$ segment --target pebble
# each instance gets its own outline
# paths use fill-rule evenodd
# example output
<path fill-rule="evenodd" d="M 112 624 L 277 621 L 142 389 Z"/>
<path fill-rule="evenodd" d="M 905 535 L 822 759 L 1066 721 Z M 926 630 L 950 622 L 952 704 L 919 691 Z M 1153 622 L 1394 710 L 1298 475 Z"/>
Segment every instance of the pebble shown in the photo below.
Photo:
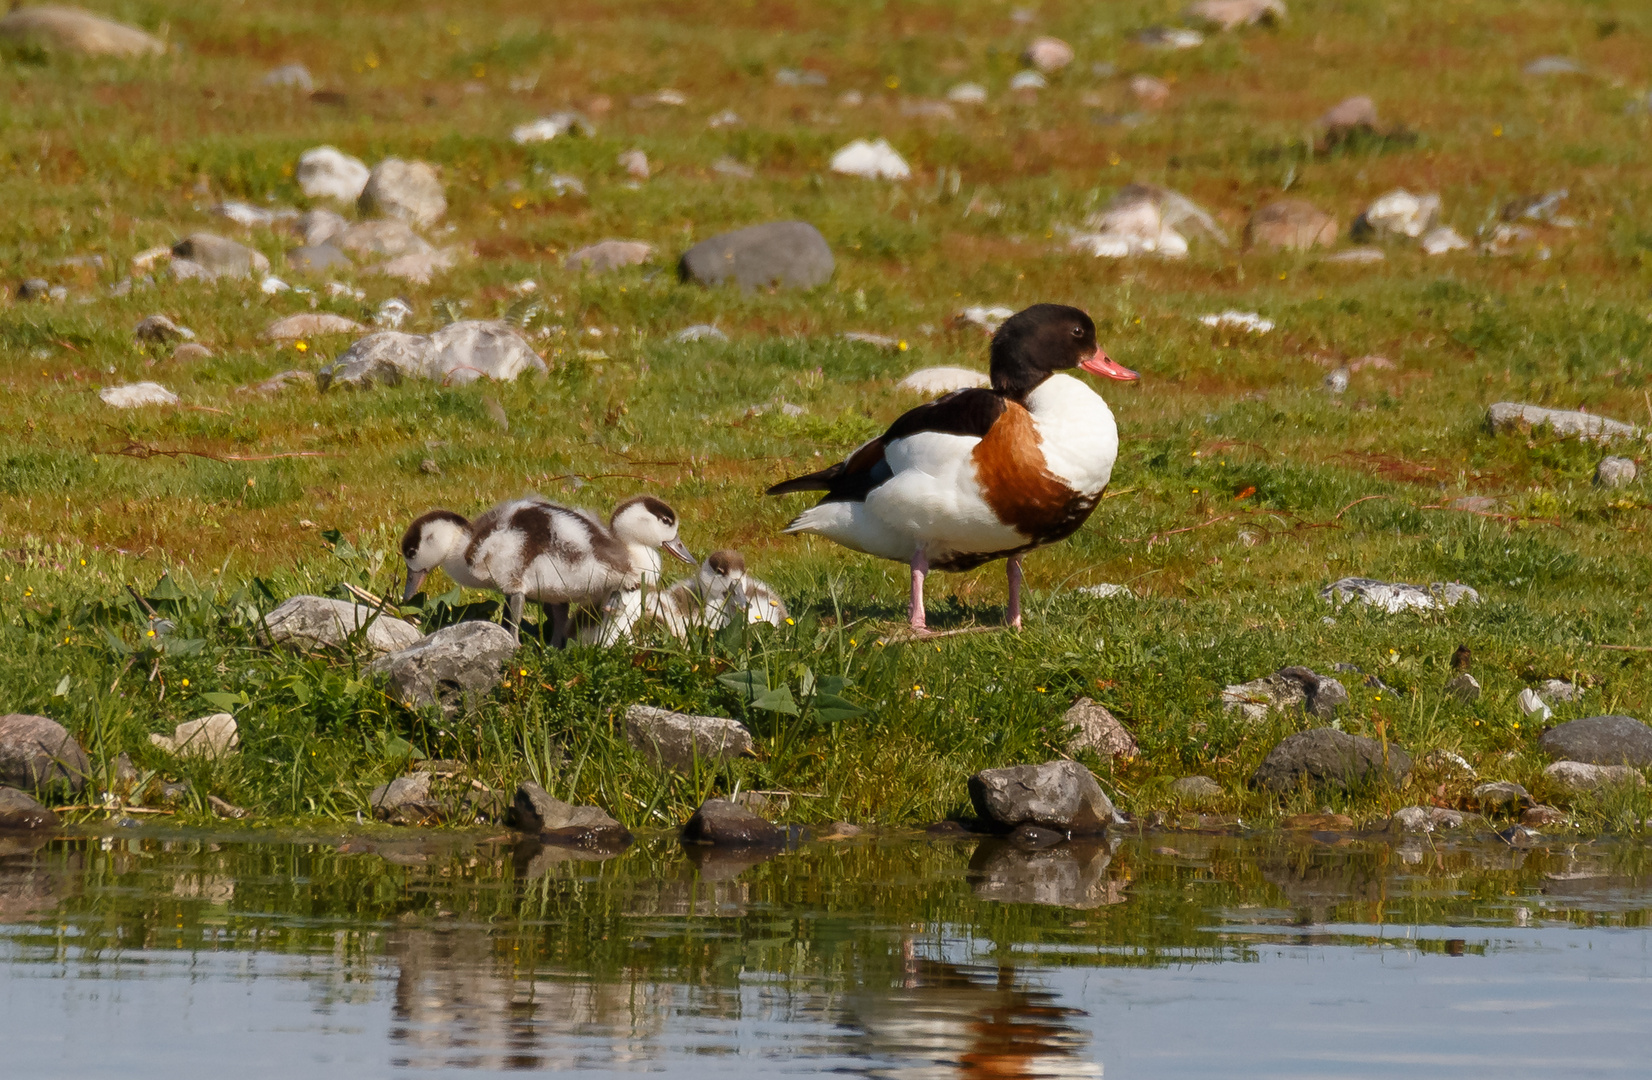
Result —
<path fill-rule="evenodd" d="M 1305 200 L 1288 198 L 1275 200 L 1262 206 L 1253 213 L 1245 229 L 1245 243 L 1247 247 L 1258 247 L 1273 250 L 1306 250 L 1316 246 L 1329 246 L 1335 242 L 1338 231 L 1336 218 L 1324 213 Z"/>
<path fill-rule="evenodd" d="M 696 762 L 713 763 L 732 760 L 755 753 L 751 732 L 744 726 L 733 719 L 687 714 L 635 703 L 624 714 L 626 737 L 631 746 L 662 768 L 677 770 L 693 768 Z"/>
<path fill-rule="evenodd" d="M 1422 768 L 1437 775 L 1473 779 L 1477 775 L 1471 764 L 1459 754 L 1443 748 L 1438 748 L 1424 754 L 1419 760 L 1418 765 Z"/>
<path fill-rule="evenodd" d="M 1503 207 L 1502 216 L 1505 221 L 1528 220 L 1568 227 L 1576 224 L 1572 219 L 1560 216 L 1556 213 L 1569 194 L 1569 190 L 1563 188 L 1540 195 L 1529 195 L 1512 201 Z"/>
<path fill-rule="evenodd" d="M 1333 370 L 1324 377 L 1322 385 L 1327 392 L 1333 395 L 1341 395 L 1348 389 L 1350 378 L 1349 371 L 1345 366 Z"/>
<path fill-rule="evenodd" d="M 447 205 L 441 182 L 435 167 L 426 162 L 388 158 L 374 166 L 358 200 L 358 210 L 367 215 L 388 214 L 421 227 L 431 226 L 445 214 Z"/>
<path fill-rule="evenodd" d="M 950 104 L 943 101 L 935 101 L 919 99 L 903 99 L 898 109 L 902 116 L 925 119 L 953 121 L 957 119 L 957 114 Z"/>
<path fill-rule="evenodd" d="M 1112 599 L 1119 598 L 1132 599 L 1135 595 L 1129 586 L 1115 583 L 1100 583 L 1076 588 L 1075 593 L 1099 599 Z"/>
<path fill-rule="evenodd" d="M 388 260 L 371 268 L 370 272 L 421 284 L 428 283 L 436 273 L 454 267 L 456 260 L 453 248 L 439 251 L 411 252 Z"/>
<path fill-rule="evenodd" d="M 355 321 L 336 314 L 320 312 L 294 314 L 274 321 L 265 330 L 262 336 L 269 341 L 292 341 L 330 335 L 365 333 L 366 328 Z"/>
<path fill-rule="evenodd" d="M 1016 92 L 1035 92 L 1048 87 L 1047 79 L 1041 73 L 1031 70 L 1024 70 L 1014 75 L 1010 80 L 1009 89 Z"/>
<path fill-rule="evenodd" d="M 1276 325 L 1273 321 L 1263 318 L 1258 313 L 1230 310 L 1217 314 L 1208 314 L 1200 317 L 1200 323 L 1213 328 L 1241 330 L 1260 335 L 1270 332 Z"/>
<path fill-rule="evenodd" d="M 1062 717 L 1062 723 L 1076 731 L 1068 751 L 1092 750 L 1103 758 L 1126 760 L 1136 758 L 1139 746 L 1132 734 L 1106 707 L 1087 697 L 1080 697 Z"/>
<path fill-rule="evenodd" d="M 280 392 L 292 384 L 307 381 L 313 381 L 312 373 L 304 370 L 293 369 L 281 372 L 247 389 L 251 392 L 266 394 Z"/>
<path fill-rule="evenodd" d="M 1565 56 L 1549 55 L 1532 60 L 1523 67 L 1523 73 L 1528 76 L 1540 77 L 1583 73 L 1585 69 L 1576 61 Z"/>
<path fill-rule="evenodd" d="M 1334 253 L 1326 256 L 1324 261 L 1329 263 L 1346 264 L 1367 264 L 1385 261 L 1387 256 L 1381 249 L 1370 247 L 1361 247 Z"/>
<path fill-rule="evenodd" d="M 1264 22 L 1283 21 L 1288 13 L 1283 0 L 1197 0 L 1186 9 L 1189 17 L 1202 19 L 1227 31 Z"/>
<path fill-rule="evenodd" d="M 151 734 L 148 741 L 171 755 L 214 760 L 224 757 L 236 749 L 239 743 L 238 726 L 232 715 L 227 713 L 219 713 L 176 725 L 172 735 Z"/>
<path fill-rule="evenodd" d="M 1373 100 L 1368 96 L 1360 95 L 1347 98 L 1337 104 L 1320 117 L 1318 124 L 1332 134 L 1346 134 L 1354 130 L 1372 130 L 1378 125 L 1378 112 Z"/>
<path fill-rule="evenodd" d="M 296 179 L 303 194 L 310 198 L 330 198 L 353 204 L 360 196 L 370 177 L 370 171 L 365 163 L 327 144 L 307 150 L 300 155 L 296 168 Z M 315 243 L 320 240 L 307 238 L 307 242 Z"/>
<path fill-rule="evenodd" d="M 1015 309 L 1001 306 L 969 306 L 953 315 L 953 325 L 974 325 L 989 333 L 994 333 L 1003 322 L 1015 314 Z"/>
<path fill-rule="evenodd" d="M 1027 63 L 1045 73 L 1053 73 L 1061 70 L 1071 64 L 1075 57 L 1074 50 L 1063 40 L 1048 36 L 1041 36 L 1033 40 L 1023 52 L 1022 59 Z"/>
<path fill-rule="evenodd" d="M 1430 230 L 1421 238 L 1420 245 L 1426 255 L 1437 256 L 1469 249 L 1472 244 L 1449 226 L 1440 226 Z"/>
<path fill-rule="evenodd" d="M 698 243 L 685 252 L 679 263 L 679 276 L 684 280 L 710 286 L 734 280 L 746 291 L 774 286 L 810 289 L 828 282 L 835 270 L 835 261 L 825 240 L 814 226 L 798 220 L 757 225 L 714 236 Z"/>
<path fill-rule="evenodd" d="M 822 72 L 804 69 L 782 68 L 776 72 L 775 83 L 780 86 L 791 87 L 825 87 L 828 83 L 828 77 Z"/>
<path fill-rule="evenodd" d="M 725 156 L 714 161 L 711 167 L 718 174 L 738 179 L 752 179 L 755 175 L 754 170 L 731 157 Z"/>
<path fill-rule="evenodd" d="M 195 342 L 186 342 L 176 346 L 171 353 L 171 360 L 180 363 L 198 362 L 212 357 L 212 352 L 205 346 Z"/>
<path fill-rule="evenodd" d="M 1471 790 L 1471 795 L 1483 809 L 1497 810 L 1506 808 L 1511 809 L 1531 806 L 1534 802 L 1525 788 L 1517 783 L 1502 781 L 1481 783 Z"/>
<path fill-rule="evenodd" d="M 134 338 L 140 341 L 159 343 L 180 340 L 193 340 L 196 335 L 192 330 L 178 325 L 165 315 L 157 314 L 144 318 L 134 327 Z"/>
<path fill-rule="evenodd" d="M 1587 438 L 1602 442 L 1618 437 L 1637 438 L 1641 433 L 1638 427 L 1594 414 L 1579 411 L 1557 410 L 1534 405 L 1508 402 L 1499 402 L 1489 406 L 1487 413 L 1488 424 L 1493 433 L 1515 430 L 1520 431 L 1546 426 L 1557 436 Z"/>
<path fill-rule="evenodd" d="M 1270 712 L 1285 712 L 1300 708 L 1303 713 L 1327 720 L 1332 719 L 1340 706 L 1348 702 L 1349 696 L 1343 684 L 1337 679 L 1320 675 L 1305 667 L 1289 665 L 1269 675 L 1242 684 L 1228 685 L 1219 693 L 1219 700 L 1224 712 L 1237 713 L 1248 722 L 1259 723 L 1266 719 Z"/>
<path fill-rule="evenodd" d="M 991 380 L 985 373 L 961 367 L 943 366 L 920 369 L 909 374 L 896 385 L 900 389 L 927 395 L 938 395 L 961 389 L 988 386 Z"/>
<path fill-rule="evenodd" d="M 292 286 L 281 279 L 272 275 L 266 275 L 260 283 L 259 288 L 263 294 L 272 296 L 292 290 Z"/>
<path fill-rule="evenodd" d="M 1408 609 L 1427 610 L 1454 606 L 1460 602 L 1479 603 L 1478 591 L 1459 583 L 1433 583 L 1426 589 L 1412 584 L 1383 582 L 1375 579 L 1348 577 L 1331 583 L 1321 590 L 1321 598 L 1339 605 L 1352 600 L 1395 614 Z"/>
<path fill-rule="evenodd" d="M 1585 718 L 1561 724 L 1543 733 L 1539 740 L 1540 747 L 1554 759 L 1613 765 L 1627 764 L 1642 768 L 1652 766 L 1652 729 L 1632 717 L 1617 715 L 1606 715 Z"/>
<path fill-rule="evenodd" d="M 1598 464 L 1594 476 L 1594 485 L 1605 488 L 1616 488 L 1625 486 L 1634 482 L 1638 474 L 1637 466 L 1633 459 L 1615 456 L 1604 457 Z"/>
<path fill-rule="evenodd" d="M 628 175 L 634 179 L 640 181 L 650 179 L 650 166 L 648 158 L 645 152 L 639 149 L 631 149 L 618 155 L 615 162 L 625 170 Z"/>
<path fill-rule="evenodd" d="M 348 256 L 338 248 L 328 243 L 313 245 L 307 245 L 289 250 L 286 255 L 287 264 L 291 269 L 313 273 L 351 265 Z"/>
<path fill-rule="evenodd" d="M 1564 823 L 1566 819 L 1564 812 L 1552 806 L 1540 804 L 1525 810 L 1522 814 L 1520 824 L 1529 828 L 1541 828 Z"/>
<path fill-rule="evenodd" d="M 725 109 L 708 119 L 708 127 L 712 129 L 718 129 L 741 126 L 744 122 L 740 116 L 731 109 Z"/>
<path fill-rule="evenodd" d="M 260 81 L 262 86 L 295 89 L 305 93 L 311 92 L 315 87 L 311 74 L 305 65 L 297 63 L 280 66 L 266 73 Z"/>
<path fill-rule="evenodd" d="M 176 405 L 180 399 L 161 384 L 146 381 L 137 383 L 103 388 L 99 393 L 100 399 L 109 406 L 122 409 L 164 405 Z"/>
<path fill-rule="evenodd" d="M 523 145 L 549 141 L 571 132 L 591 136 L 596 135 L 596 126 L 582 114 L 570 111 L 561 111 L 513 128 L 511 137 L 514 142 Z"/>
<path fill-rule="evenodd" d="M 0 39 L 35 44 L 50 50 L 86 56 L 138 57 L 164 54 L 166 46 L 163 41 L 139 29 L 107 19 L 77 8 L 43 5 L 24 7 L 14 6 L 0 21 Z"/>
<path fill-rule="evenodd" d="M 1144 108 L 1160 108 L 1168 102 L 1171 93 L 1169 85 L 1162 80 L 1146 74 L 1137 74 L 1130 79 L 1128 85 L 1129 90 Z"/>
<path fill-rule="evenodd" d="M 1592 791 L 1604 786 L 1625 786 L 1646 787 L 1645 777 L 1635 768 L 1625 765 L 1607 765 L 1570 761 L 1557 761 L 1546 767 L 1543 771 L 1546 778 L 1558 788 L 1570 794 L 1576 794 Z"/>
<path fill-rule="evenodd" d="M 1218 798 L 1224 793 L 1221 785 L 1212 779 L 1202 775 L 1177 778 L 1168 786 L 1169 793 L 1181 799 L 1191 801 L 1200 801 Z"/>
<path fill-rule="evenodd" d="M 857 139 L 838 150 L 831 158 L 830 167 L 833 172 L 873 179 L 905 180 L 911 176 L 910 167 L 885 139 L 873 141 Z"/>
<path fill-rule="evenodd" d="M 209 233 L 192 233 L 172 247 L 174 275 L 182 279 L 198 276 L 211 280 L 221 277 L 240 277 L 266 274 L 270 268 L 269 260 L 260 252 L 232 240 Z M 180 271 L 180 263 L 186 263 L 199 270 Z"/>
<path fill-rule="evenodd" d="M 289 207 L 264 208 L 240 201 L 231 200 L 216 204 L 210 211 L 213 215 L 225 218 L 246 228 L 268 227 L 280 221 L 295 219 L 299 216 L 299 212 Z"/>
<path fill-rule="evenodd" d="M 1381 239 L 1396 235 L 1416 239 L 1422 236 L 1437 224 L 1441 208 L 1440 196 L 1433 193 L 1418 195 L 1401 188 L 1389 191 L 1372 202 L 1353 224 L 1352 233 L 1355 239 Z"/>
<path fill-rule="evenodd" d="M 412 308 L 404 301 L 399 298 L 390 298 L 382 303 L 377 310 L 374 317 L 374 324 L 379 327 L 394 330 L 399 328 L 404 320 L 413 313 Z"/>
<path fill-rule="evenodd" d="M 24 301 L 42 299 L 47 297 L 51 288 L 50 283 L 44 279 L 36 278 L 23 280 L 19 285 L 16 294 L 18 299 Z"/>
<path fill-rule="evenodd" d="M 1464 672 L 1454 677 L 1445 684 L 1444 688 L 1445 692 L 1464 704 L 1471 704 L 1479 699 L 1483 690 L 1479 683 L 1471 674 Z"/>
<path fill-rule="evenodd" d="M 606 240 L 571 252 L 564 261 L 564 266 L 573 270 L 581 270 L 594 273 L 604 273 L 625 267 L 644 264 L 653 257 L 654 249 L 651 244 L 637 241 Z"/>
<path fill-rule="evenodd" d="M 678 343 L 689 343 L 701 341 L 713 341 L 724 342 L 728 341 L 727 335 L 713 324 L 696 324 L 683 329 L 673 336 L 673 340 Z"/>
<path fill-rule="evenodd" d="M 1134 34 L 1132 40 L 1147 47 L 1171 50 L 1185 50 L 1199 47 L 1205 42 L 1204 34 L 1190 29 L 1153 26 Z"/>
<path fill-rule="evenodd" d="M 947 100 L 957 104 L 974 105 L 987 103 L 988 93 L 985 87 L 979 84 L 966 82 L 958 84 L 950 88 L 946 95 Z"/>

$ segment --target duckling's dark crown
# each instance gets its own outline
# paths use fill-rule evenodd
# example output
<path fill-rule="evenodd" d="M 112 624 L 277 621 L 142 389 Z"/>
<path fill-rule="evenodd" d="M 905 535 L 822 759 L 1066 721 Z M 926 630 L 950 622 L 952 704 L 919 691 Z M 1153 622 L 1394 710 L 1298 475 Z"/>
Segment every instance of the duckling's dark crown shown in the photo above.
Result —
<path fill-rule="evenodd" d="M 467 531 L 471 526 L 469 520 L 452 511 L 444 509 L 434 509 L 415 519 L 405 531 L 401 541 L 400 548 L 404 558 L 410 559 L 416 556 L 421 544 L 424 530 L 427 525 L 437 521 L 447 521 Z"/>
<path fill-rule="evenodd" d="M 670 506 L 653 496 L 641 495 L 623 501 L 617 504 L 610 519 L 610 526 L 625 511 L 639 504 L 666 526 L 676 525 L 676 515 Z"/>

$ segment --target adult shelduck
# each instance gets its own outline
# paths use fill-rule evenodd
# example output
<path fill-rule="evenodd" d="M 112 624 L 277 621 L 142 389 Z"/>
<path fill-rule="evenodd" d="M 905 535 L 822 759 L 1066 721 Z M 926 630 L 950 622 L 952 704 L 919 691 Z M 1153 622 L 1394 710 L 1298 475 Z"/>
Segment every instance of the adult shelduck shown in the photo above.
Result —
<path fill-rule="evenodd" d="M 1097 344 L 1093 320 L 1080 308 L 1038 303 L 1002 323 L 991 342 L 991 387 L 958 390 L 903 414 L 885 432 L 830 468 L 772 486 L 767 495 L 824 490 L 826 497 L 791 521 L 786 533 L 816 533 L 857 551 L 911 564 L 910 624 L 914 634 L 927 635 L 923 598 L 924 577 L 930 570 L 965 571 L 999 558 L 1008 558 L 1008 624 L 1020 628 L 1021 557 L 1028 551 L 1067 538 L 1087 520 L 1107 487 L 1118 451 L 1117 427 L 1107 403 L 1087 384 L 1062 372 L 1075 367 L 1111 379 L 1134 382 L 1140 375 L 1114 362 Z"/>
<path fill-rule="evenodd" d="M 412 522 L 400 545 L 409 570 L 405 596 L 412 597 L 430 569 L 440 564 L 458 584 L 497 589 L 506 597 L 508 626 L 518 637 L 525 600 L 531 598 L 549 607 L 554 647 L 567 643 L 569 604 L 601 605 L 616 593 L 660 580 L 662 549 L 691 564 L 695 561 L 679 538 L 677 515 L 666 503 L 647 495 L 620 502 L 607 523 L 591 513 L 533 496 L 499 505 L 472 522 L 448 510 L 434 510 Z"/>

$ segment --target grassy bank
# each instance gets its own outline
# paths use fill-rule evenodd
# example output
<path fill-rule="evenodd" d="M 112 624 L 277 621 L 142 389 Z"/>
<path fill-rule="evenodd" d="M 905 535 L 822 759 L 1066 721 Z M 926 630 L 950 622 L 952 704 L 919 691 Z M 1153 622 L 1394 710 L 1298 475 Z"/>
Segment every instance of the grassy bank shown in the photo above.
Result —
<path fill-rule="evenodd" d="M 1003 3 L 525 6 L 132 3 L 106 9 L 178 44 L 157 62 L 75 61 L 12 49 L 0 64 L 9 109 L 0 119 L 0 274 L 66 285 L 64 302 L 0 302 L 0 537 L 0 710 L 45 713 L 69 725 L 104 771 L 124 751 L 145 771 L 192 779 L 189 814 L 212 792 L 270 819 L 363 812 L 368 791 L 419 755 L 462 759 L 490 787 L 531 777 L 634 825 L 673 824 L 710 793 L 788 790 L 794 820 L 927 821 L 963 809 L 969 772 L 1064 753 L 1060 715 L 1081 694 L 1106 703 L 1142 745 L 1134 764 L 1087 761 L 1128 811 L 1176 810 L 1168 780 L 1205 772 L 1229 792 L 1208 809 L 1260 822 L 1326 804 L 1370 818 L 1415 800 L 1459 800 L 1465 785 L 1274 800 L 1245 789 L 1250 770 L 1299 717 L 1249 727 L 1219 710 L 1218 690 L 1292 664 L 1354 663 L 1399 692 L 1380 692 L 1351 675 L 1341 726 L 1412 750 L 1449 749 L 1546 799 L 1535 725 L 1513 706 L 1518 690 L 1553 676 L 1589 686 L 1556 720 L 1613 711 L 1646 717 L 1648 655 L 1598 646 L 1646 643 L 1647 492 L 1590 484 L 1602 448 L 1545 434 L 1491 436 L 1484 406 L 1517 399 L 1640 421 L 1651 414 L 1648 304 L 1647 49 L 1652 17 L 1632 7 L 1296 3 L 1284 25 L 1217 36 L 1188 52 L 1152 51 L 1129 38 L 1180 5 L 1103 5 L 1018 24 Z M 1145 375 L 1140 385 L 1107 388 L 1125 439 L 1110 498 L 1074 540 L 1028 558 L 1029 628 L 917 644 L 876 644 L 904 615 L 903 569 L 777 533 L 799 503 L 759 497 L 767 483 L 838 456 L 919 400 L 894 388 L 905 372 L 932 364 L 984 365 L 984 336 L 951 318 L 966 303 L 1083 305 L 1111 355 Z M 671 501 L 696 552 L 732 545 L 789 599 L 798 625 L 751 638 L 555 654 L 531 646 L 481 713 L 454 725 L 400 709 L 353 662 L 266 653 L 252 639 L 258 616 L 292 593 L 393 589 L 399 529 L 432 505 L 470 512 L 527 489 L 598 509 L 643 489 Z M 1064 249 L 1060 235 L 1130 181 L 1165 183 L 1207 205 L 1234 236 L 1252 208 L 1288 190 L 1347 221 L 1392 186 L 1441 193 L 1447 222 L 1471 237 L 1516 196 L 1567 187 L 1572 228 L 1537 223 L 1513 254 L 1428 257 L 1405 243 L 1363 266 L 1196 242 L 1187 260 L 1096 260 Z M 282 267 L 285 233 L 237 229 L 207 212 L 222 197 L 302 207 L 292 162 L 322 142 L 362 157 L 419 156 L 440 164 L 451 210 L 432 238 L 472 254 L 427 285 L 345 273 L 362 298 L 336 297 Z M 262 395 L 241 390 L 287 368 L 314 369 L 349 341 L 262 342 L 265 324 L 311 305 L 365 321 L 385 298 L 408 299 L 413 330 L 520 309 L 524 279 L 543 303 L 529 325 L 552 373 L 510 385 Z M 688 244 L 725 229 L 784 216 L 817 223 L 839 260 L 833 282 L 809 293 L 744 294 L 678 285 L 670 263 Z M 615 719 L 633 701 L 742 717 L 760 737 L 762 758 L 691 776 L 660 776 L 627 747 Z M 111 296 L 134 254 L 200 228 L 224 232 L 266 251 L 282 277 L 316 291 L 265 296 L 254 282 L 156 283 Z M 1471 584 L 1484 602 L 1427 615 L 1329 609 L 1318 590 L 1351 574 Z M 858 717 L 753 713 L 716 675 L 756 667 L 774 684 L 842 677 Z M 148 734 L 226 707 L 241 721 L 243 750 L 228 762 L 182 767 L 148 744 Z M 932 578 L 936 625 L 997 624 L 1005 595 L 1001 571 Z M 832 175 L 825 162 L 849 138 L 883 135 L 913 163 L 914 180 L 895 186 Z M 1351 93 L 1370 93 L 1403 138 L 1321 146 L 1312 120 Z M 1066 37 L 1080 59 L 1031 98 L 1006 91 L 1021 43 L 1042 31 Z M 654 242 L 656 263 L 597 277 L 562 269 L 567 251 L 615 235 Z M 214 356 L 188 366 L 132 341 L 131 326 L 157 311 L 195 329 Z M 568 105 L 596 116 L 598 134 L 520 148 L 509 127 Z M 183 406 L 126 413 L 101 404 L 98 387 L 142 379 L 167 383 Z M 1613 794 L 1574 806 L 1583 828 L 1637 829 L 1652 801 Z M 901 110 L 967 79 L 989 87 L 989 103 L 937 121 Z M 1456 646 L 1469 645 L 1485 695 L 1467 706 L 1441 693 Z M 332 97 L 260 86 L 265 70 L 301 59 Z M 1236 306 L 1279 324 L 1263 337 L 1204 327 L 1197 317 Z M 1140 110 L 1124 85 L 1142 71 L 1173 88 L 1163 110 Z M 1585 75 L 1526 78 L 1520 65 L 1557 51 L 1577 58 Z M 161 651 L 129 583 L 178 624 Z M 633 190 L 615 156 L 645 149 L 655 175 Z M 1340 396 L 1321 389 L 1325 372 L 1371 356 Z M 777 85 L 781 68 L 823 71 L 827 88 Z M 675 344 L 677 330 L 708 321 L 730 340 Z M 888 350 L 842 340 L 844 331 L 884 332 L 905 345 Z M 1099 601 L 1075 588 L 1127 582 L 1136 596 Z M 681 107 L 632 104 L 664 86 L 688 96 Z M 587 194 L 556 194 L 551 174 L 579 177 Z M 742 180 L 712 169 L 725 156 L 754 171 Z M 727 107 L 745 123 L 707 127 Z"/>

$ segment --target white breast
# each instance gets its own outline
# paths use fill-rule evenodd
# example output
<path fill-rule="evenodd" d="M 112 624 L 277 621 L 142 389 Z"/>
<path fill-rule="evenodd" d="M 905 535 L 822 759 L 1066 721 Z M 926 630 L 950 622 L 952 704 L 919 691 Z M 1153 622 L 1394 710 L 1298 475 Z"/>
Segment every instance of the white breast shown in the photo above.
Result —
<path fill-rule="evenodd" d="M 1027 395 L 1025 402 L 1040 436 L 1041 448 L 1049 471 L 1080 493 L 1091 496 L 1098 495 L 1109 482 L 1118 451 L 1118 439 L 1116 423 L 1108 405 L 1087 383 L 1067 375 L 1056 373 Z"/>

